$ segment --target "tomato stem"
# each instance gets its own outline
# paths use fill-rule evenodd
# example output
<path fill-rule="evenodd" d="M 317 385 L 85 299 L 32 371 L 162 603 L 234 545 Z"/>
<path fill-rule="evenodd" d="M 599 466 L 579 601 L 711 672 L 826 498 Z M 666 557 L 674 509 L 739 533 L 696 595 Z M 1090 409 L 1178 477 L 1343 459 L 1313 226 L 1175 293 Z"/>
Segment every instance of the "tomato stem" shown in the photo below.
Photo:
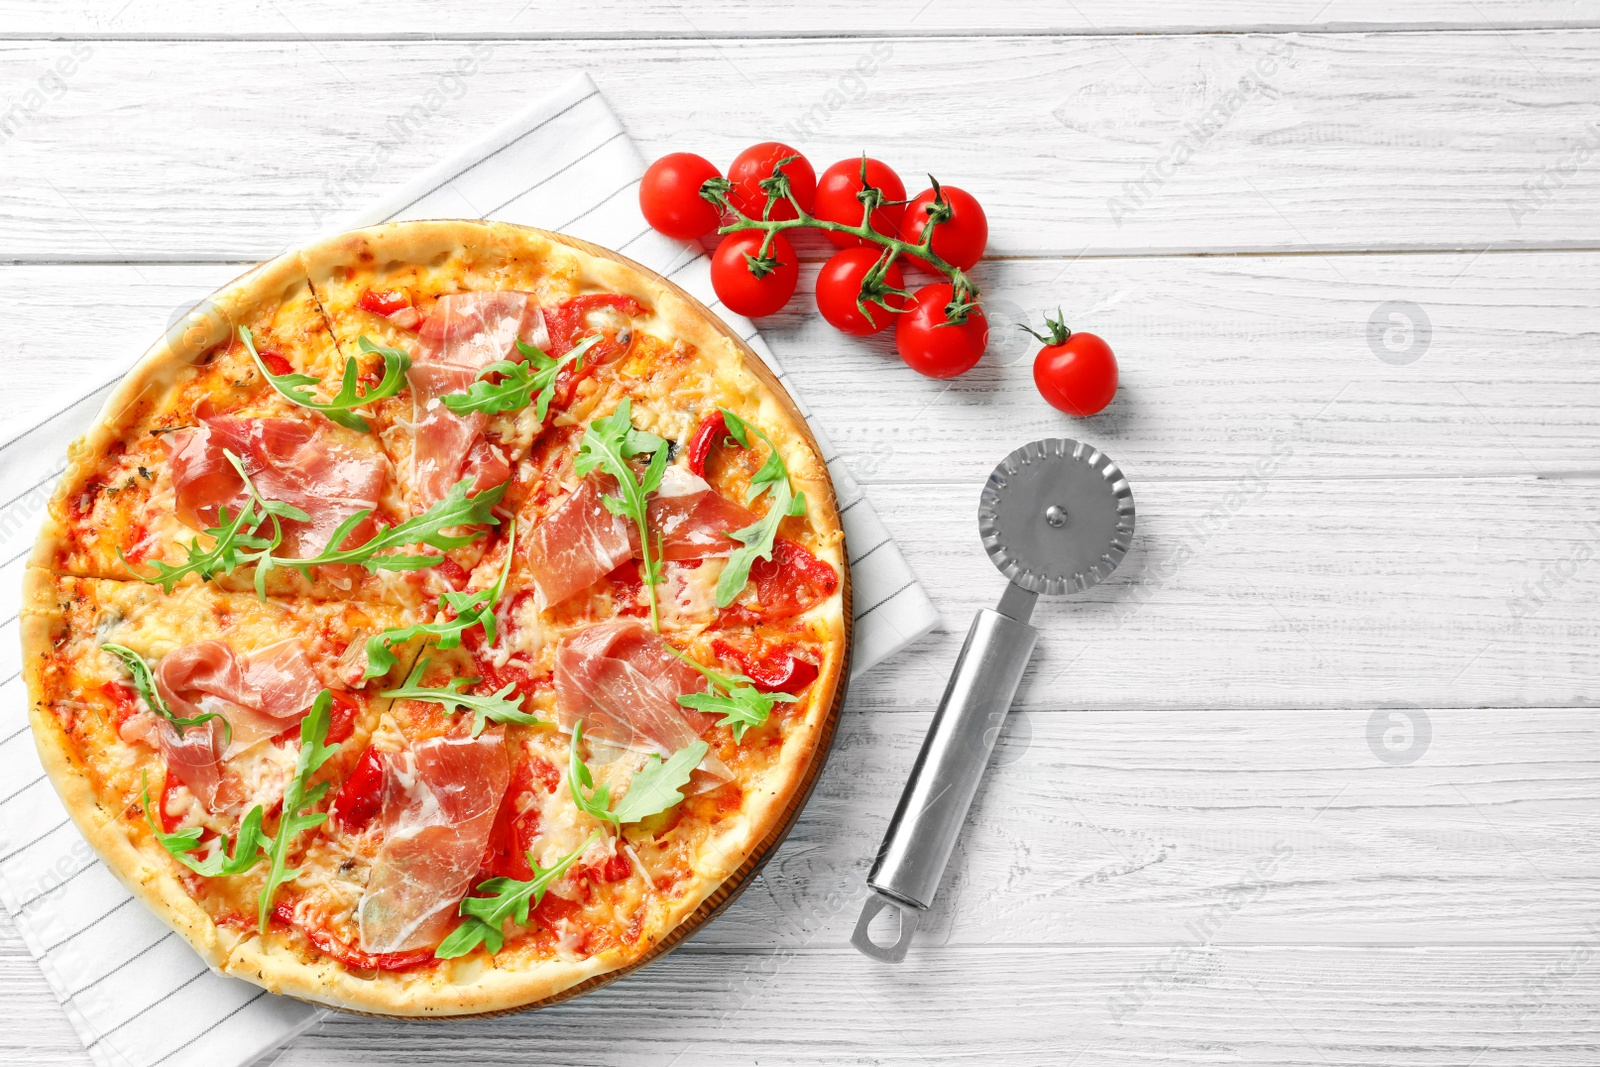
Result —
<path fill-rule="evenodd" d="M 731 204 L 715 178 L 702 185 L 701 195 L 734 217 L 718 229 L 719 235 L 755 230 L 765 232 L 758 260 L 765 259 L 771 242 L 778 233 L 790 229 L 809 228 L 851 235 L 887 250 L 885 257 L 864 279 L 858 302 L 883 303 L 882 296 L 893 293 L 910 297 L 909 293 L 884 286 L 869 292 L 868 285 L 881 283 L 883 270 L 899 255 L 915 256 L 951 280 L 952 299 L 945 309 L 947 324 L 963 324 L 970 312 L 979 308 L 979 290 L 961 269 L 943 259 L 931 249 L 936 227 L 951 216 L 951 210 L 934 180 L 935 200 L 928 213 L 928 222 L 918 244 L 881 234 L 870 226 L 872 210 L 883 203 L 880 191 L 869 185 L 858 194 L 864 207 L 862 223 L 852 225 L 814 217 L 800 206 L 781 168 L 789 159 L 776 164 L 773 175 L 761 182 L 761 188 L 769 194 L 760 219 L 751 218 Z M 770 219 L 771 210 L 780 197 L 788 200 L 797 216 L 792 219 Z M 746 264 L 758 278 L 758 262 L 751 261 Z"/>

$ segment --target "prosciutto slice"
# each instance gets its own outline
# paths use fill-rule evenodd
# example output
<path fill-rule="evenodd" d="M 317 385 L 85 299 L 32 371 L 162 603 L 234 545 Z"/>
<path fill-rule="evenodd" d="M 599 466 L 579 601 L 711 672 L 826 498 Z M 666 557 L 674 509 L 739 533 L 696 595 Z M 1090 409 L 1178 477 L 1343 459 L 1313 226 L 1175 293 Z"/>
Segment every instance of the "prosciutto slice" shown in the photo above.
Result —
<path fill-rule="evenodd" d="M 197 530 L 216 525 L 223 507 L 235 515 L 250 499 L 243 480 L 225 458 L 224 449 L 237 455 L 263 498 L 287 502 L 309 515 L 308 522 L 285 521 L 280 554 L 294 558 L 312 556 L 324 549 L 336 528 L 354 513 L 375 508 L 387 475 L 387 461 L 380 452 L 351 448 L 326 429 L 303 421 L 284 418 L 202 415 L 200 426 L 165 434 L 162 440 L 168 453 L 178 519 Z M 365 523 L 351 535 L 358 542 L 371 534 Z"/>
<path fill-rule="evenodd" d="M 638 532 L 632 521 L 610 512 L 601 501 L 602 496 L 616 491 L 616 482 L 607 475 L 594 474 L 584 480 L 560 505 L 533 528 L 526 541 L 527 559 L 537 605 L 541 611 L 585 589 L 638 553 Z"/>
<path fill-rule="evenodd" d="M 740 544 L 725 533 L 742 529 L 757 521 L 758 515 L 713 491 L 707 482 L 684 467 L 671 466 L 664 473 L 660 488 L 648 503 L 648 516 L 652 535 L 659 533 L 662 537 L 662 556 L 669 562 L 729 555 Z"/>
<path fill-rule="evenodd" d="M 482 863 L 499 806 L 511 776 L 502 727 L 495 727 L 476 737 L 439 737 L 424 741 L 386 759 L 380 826 L 385 837 L 358 907 L 361 950 L 379 954 L 404 952 L 436 945 L 452 927 L 457 904 L 466 895 Z"/>
<path fill-rule="evenodd" d="M 637 529 L 629 519 L 611 513 L 600 498 L 617 490 L 614 479 L 598 473 L 587 478 L 535 527 L 526 540 L 527 559 L 538 605 L 541 611 L 591 586 L 641 551 Z M 724 532 L 741 529 L 758 520 L 753 512 L 719 495 L 702 479 L 681 466 L 667 467 L 660 487 L 648 502 L 648 517 L 652 538 L 659 534 L 664 560 L 685 561 L 728 555 L 738 544 Z"/>
<path fill-rule="evenodd" d="M 480 413 L 456 416 L 436 400 L 443 395 L 468 389 L 482 369 L 497 360 L 522 358 L 514 342 L 549 345 L 542 313 L 527 293 L 510 291 L 460 293 L 441 297 L 418 330 L 419 356 L 407 372 L 416 407 L 413 471 L 423 507 L 433 505 L 462 477 L 473 477 L 473 493 L 501 484 L 510 474 L 510 466 L 503 453 L 483 438 L 488 419 Z"/>
<path fill-rule="evenodd" d="M 597 625 L 563 639 L 556 651 L 554 680 L 557 697 L 557 726 L 569 734 L 581 719 L 585 738 L 637 751 L 653 752 L 665 757 L 700 739 L 700 734 L 716 721 L 715 717 L 677 704 L 678 696 L 706 689 L 700 674 L 669 651 L 664 641 L 637 619 L 619 619 Z M 715 756 L 709 754 L 699 769 L 722 781 L 732 775 Z"/>
<path fill-rule="evenodd" d="M 223 746 L 224 729 L 216 719 L 184 729 L 181 734 L 166 720 L 147 714 L 127 728 L 149 740 L 153 724 L 154 740 L 166 759 L 169 769 L 213 812 L 241 799 L 226 779 L 223 761 L 294 726 L 302 719 L 322 687 L 299 640 L 291 639 L 240 656 L 221 641 L 206 641 L 180 648 L 162 658 L 154 672 L 157 691 L 177 718 L 190 718 L 206 713 L 221 714 L 231 729 L 231 742 Z"/>

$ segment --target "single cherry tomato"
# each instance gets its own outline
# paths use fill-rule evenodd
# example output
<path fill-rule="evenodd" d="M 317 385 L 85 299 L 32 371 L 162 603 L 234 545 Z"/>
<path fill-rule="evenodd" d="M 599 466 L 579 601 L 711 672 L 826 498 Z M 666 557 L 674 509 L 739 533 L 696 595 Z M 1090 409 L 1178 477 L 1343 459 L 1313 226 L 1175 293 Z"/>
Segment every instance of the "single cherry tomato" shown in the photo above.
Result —
<path fill-rule="evenodd" d="M 1058 314 L 1058 319 L 1046 318 L 1047 334 L 1027 330 L 1046 344 L 1036 356 L 1033 371 L 1036 386 L 1047 402 L 1060 411 L 1077 416 L 1093 415 L 1103 410 L 1113 400 L 1118 384 L 1118 366 L 1111 349 L 1100 337 L 1087 333 L 1074 333 L 1064 325 Z"/>
<path fill-rule="evenodd" d="M 953 299 L 952 285 L 945 283 L 934 283 L 917 290 L 909 311 L 897 317 L 896 346 L 903 360 L 916 371 L 930 377 L 947 378 L 958 376 L 976 364 L 987 346 L 988 324 L 981 309 L 974 307 L 967 311 L 964 323 L 948 322 L 946 309 Z"/>
<path fill-rule="evenodd" d="M 986 247 L 988 234 L 987 217 L 975 197 L 960 188 L 946 185 L 931 188 L 919 194 L 907 204 L 901 226 L 903 240 L 915 244 L 920 242 L 930 218 L 949 214 L 936 225 L 932 243 L 933 252 L 950 264 L 967 271 L 979 261 Z M 924 260 L 913 256 L 911 262 L 925 269 L 933 270 Z M 936 207 L 936 200 L 941 194 L 946 208 Z"/>
<path fill-rule="evenodd" d="M 886 163 L 868 158 L 864 160 L 867 183 L 862 182 L 863 159 L 842 160 L 828 167 L 818 179 L 812 213 L 816 218 L 855 226 L 862 222 L 864 206 L 858 195 L 869 185 L 880 190 L 885 201 L 900 201 L 906 199 L 903 181 Z M 871 227 L 875 232 L 888 236 L 898 236 L 904 206 L 897 203 L 887 203 L 875 208 L 871 217 Z M 824 231 L 828 240 L 840 248 L 869 246 L 869 242 L 853 235 Z"/>
<path fill-rule="evenodd" d="M 813 209 L 816 190 L 816 175 L 810 163 L 793 148 L 778 142 L 766 142 L 752 146 L 740 153 L 731 164 L 727 176 L 732 185 L 728 201 L 749 218 L 761 219 L 768 200 L 768 194 L 760 186 L 761 182 L 771 177 L 778 164 L 789 157 L 797 157 L 780 168 L 789 180 L 791 190 L 800 207 L 809 213 Z M 792 204 L 784 197 L 775 203 L 768 218 L 775 220 L 789 220 L 797 217 Z"/>
<path fill-rule="evenodd" d="M 795 291 L 798 277 L 798 260 L 791 243 L 781 234 L 775 235 L 766 259 L 758 258 L 764 234 L 756 231 L 746 231 L 726 235 L 714 254 L 711 270 L 713 286 L 718 296 L 731 311 L 749 317 L 770 315 L 783 307 Z"/>
<path fill-rule="evenodd" d="M 700 196 L 701 185 L 707 180 L 721 177 L 720 171 L 708 160 L 694 153 L 680 152 L 666 155 L 653 162 L 645 172 L 639 190 L 640 207 L 648 223 L 656 230 L 670 237 L 687 240 L 696 239 L 716 229 L 721 217 L 721 210 Z"/>
<path fill-rule="evenodd" d="M 337 745 L 351 737 L 354 731 L 355 723 L 361 712 L 361 704 L 348 693 L 336 690 L 329 690 L 331 699 L 330 712 L 330 721 L 325 741 L 329 745 Z"/>
<path fill-rule="evenodd" d="M 869 314 L 863 314 L 857 302 L 863 297 L 863 284 L 881 257 L 879 249 L 874 246 L 843 249 L 832 256 L 819 273 L 816 285 L 816 297 L 819 310 L 826 321 L 844 333 L 855 336 L 871 335 L 887 327 L 897 314 L 867 299 L 862 300 Z M 898 264 L 891 263 L 881 276 L 868 284 L 866 296 L 881 292 L 885 302 L 896 308 L 907 306 L 905 298 L 887 290 L 904 288 L 904 280 Z"/>

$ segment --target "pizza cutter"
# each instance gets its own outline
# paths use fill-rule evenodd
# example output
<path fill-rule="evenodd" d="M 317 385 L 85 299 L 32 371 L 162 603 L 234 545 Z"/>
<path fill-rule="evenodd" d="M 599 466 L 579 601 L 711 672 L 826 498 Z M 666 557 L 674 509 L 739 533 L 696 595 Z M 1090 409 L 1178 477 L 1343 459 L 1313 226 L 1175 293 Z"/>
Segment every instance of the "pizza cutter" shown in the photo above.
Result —
<path fill-rule="evenodd" d="M 921 914 L 930 907 L 1035 644 L 1037 632 L 1028 622 L 1039 594 L 1058 595 L 1084 591 L 1109 576 L 1127 553 L 1134 529 L 1135 511 L 1131 490 L 1116 463 L 1092 446 L 1068 439 L 1046 439 L 1027 444 L 1008 455 L 990 475 L 980 497 L 979 532 L 988 556 L 1009 581 L 996 609 L 981 609 L 973 622 L 867 880 L 871 890 L 850 940 L 862 953 L 886 963 L 903 961 Z M 885 907 L 899 914 L 899 931 L 893 944 L 880 946 L 870 938 L 869 925 Z"/>

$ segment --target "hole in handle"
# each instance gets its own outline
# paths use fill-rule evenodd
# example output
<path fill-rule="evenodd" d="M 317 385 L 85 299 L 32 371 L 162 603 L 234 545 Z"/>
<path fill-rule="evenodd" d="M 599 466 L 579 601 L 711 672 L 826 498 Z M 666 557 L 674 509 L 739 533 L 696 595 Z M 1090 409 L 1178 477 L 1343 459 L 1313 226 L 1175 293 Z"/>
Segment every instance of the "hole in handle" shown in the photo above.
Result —
<path fill-rule="evenodd" d="M 874 893 L 870 893 L 864 904 L 851 938 L 851 943 L 862 953 L 881 962 L 898 963 L 904 960 L 918 923 L 917 912 Z M 893 909 L 898 918 L 898 929 L 895 942 L 888 945 L 880 945 L 872 940 L 870 926 L 878 914 L 885 908 Z"/>

